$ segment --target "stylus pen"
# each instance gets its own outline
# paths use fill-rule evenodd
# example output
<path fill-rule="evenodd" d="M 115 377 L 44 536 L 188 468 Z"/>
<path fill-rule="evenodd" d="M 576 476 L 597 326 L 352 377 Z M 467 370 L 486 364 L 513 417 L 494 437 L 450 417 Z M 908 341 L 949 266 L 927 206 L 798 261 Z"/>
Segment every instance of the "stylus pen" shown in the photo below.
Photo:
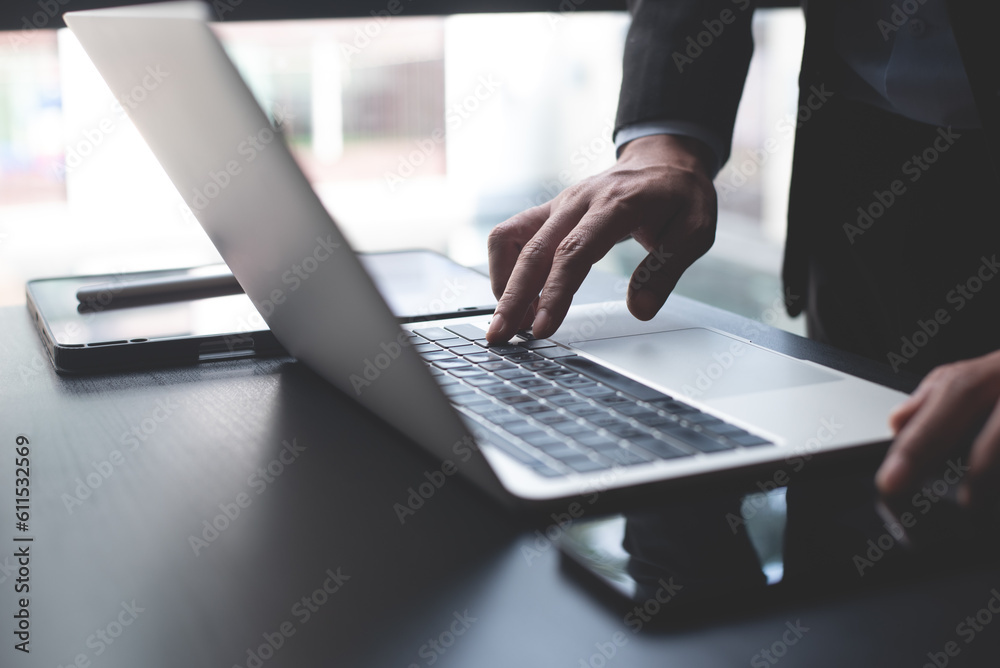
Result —
<path fill-rule="evenodd" d="M 201 293 L 210 292 L 214 295 L 237 294 L 244 291 L 230 272 L 201 276 L 174 276 L 102 283 L 81 287 L 76 294 L 80 304 L 104 303 L 110 300 L 178 301 L 196 297 Z"/>

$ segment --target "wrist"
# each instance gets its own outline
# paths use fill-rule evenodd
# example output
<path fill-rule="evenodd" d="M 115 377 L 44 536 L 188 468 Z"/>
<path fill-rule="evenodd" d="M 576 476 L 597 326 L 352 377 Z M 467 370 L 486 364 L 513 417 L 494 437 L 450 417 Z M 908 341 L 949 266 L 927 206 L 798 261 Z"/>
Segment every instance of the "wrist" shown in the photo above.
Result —
<path fill-rule="evenodd" d="M 704 142 L 691 136 L 668 134 L 656 134 L 636 138 L 630 141 L 622 148 L 618 162 L 624 164 L 629 163 L 646 164 L 667 162 L 687 170 L 700 172 L 710 180 L 715 158 L 714 151 Z"/>

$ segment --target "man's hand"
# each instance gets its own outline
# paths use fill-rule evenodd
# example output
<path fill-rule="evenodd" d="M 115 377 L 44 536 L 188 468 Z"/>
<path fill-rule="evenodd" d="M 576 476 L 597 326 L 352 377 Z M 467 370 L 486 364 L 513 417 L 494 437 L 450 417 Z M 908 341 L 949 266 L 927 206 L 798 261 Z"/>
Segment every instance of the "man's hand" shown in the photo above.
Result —
<path fill-rule="evenodd" d="M 651 254 L 631 278 L 626 301 L 632 314 L 645 321 L 655 316 L 685 270 L 713 245 L 717 215 L 716 194 L 709 173 L 711 150 L 697 139 L 659 134 L 628 142 L 615 166 L 560 193 L 555 199 L 523 212 L 497 226 L 489 236 L 490 281 L 499 302 L 486 337 L 492 342 L 507 341 L 517 330 L 533 324 L 533 334 L 542 339 L 554 333 L 566 315 L 573 296 L 591 268 L 618 241 L 630 234 Z M 670 253 L 667 263 L 660 259 Z"/>
<path fill-rule="evenodd" d="M 928 375 L 909 399 L 898 407 L 890 417 L 890 426 L 897 435 L 877 475 L 876 481 L 881 492 L 891 497 L 910 490 L 929 477 L 939 474 L 947 457 L 953 454 L 961 443 L 974 438 L 968 461 L 969 471 L 959 488 L 958 499 L 964 505 L 975 505 L 996 498 L 1000 481 L 1000 351 L 985 356 L 940 366 Z"/>

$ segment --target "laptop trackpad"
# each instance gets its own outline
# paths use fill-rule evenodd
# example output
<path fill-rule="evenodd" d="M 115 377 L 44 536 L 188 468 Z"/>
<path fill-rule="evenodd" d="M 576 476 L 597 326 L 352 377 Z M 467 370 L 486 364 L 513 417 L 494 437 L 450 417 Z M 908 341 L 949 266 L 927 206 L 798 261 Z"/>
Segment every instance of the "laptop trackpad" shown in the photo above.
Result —
<path fill-rule="evenodd" d="M 706 400 L 841 380 L 841 376 L 703 328 L 692 328 L 573 343 L 572 346 L 579 349 L 676 394 Z"/>

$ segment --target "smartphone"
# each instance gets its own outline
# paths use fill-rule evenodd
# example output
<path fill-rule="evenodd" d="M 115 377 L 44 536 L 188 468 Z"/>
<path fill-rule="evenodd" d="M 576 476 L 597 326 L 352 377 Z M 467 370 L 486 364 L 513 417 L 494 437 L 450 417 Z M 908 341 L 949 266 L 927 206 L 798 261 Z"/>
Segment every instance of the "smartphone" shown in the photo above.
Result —
<path fill-rule="evenodd" d="M 165 366 L 250 356 L 265 356 L 286 354 L 246 294 L 207 294 L 198 298 L 172 301 L 128 302 L 113 307 L 113 299 L 81 304 L 75 295 L 80 288 L 101 283 L 116 285 L 133 281 L 204 274 L 206 267 L 109 275 L 97 275 L 33 280 L 27 284 L 27 307 L 58 373 L 75 373 Z M 396 316 L 403 322 L 492 313 L 495 306 L 488 277 L 432 251 L 414 250 L 358 255 Z"/>
<path fill-rule="evenodd" d="M 698 498 L 610 517 L 571 521 L 560 525 L 557 539 L 567 572 L 624 614 L 624 622 L 637 631 L 649 623 L 668 626 L 713 619 L 739 611 L 757 615 L 764 604 L 782 605 L 791 600 L 895 582 L 917 580 L 995 563 L 1000 554 L 1000 515 L 995 510 L 971 513 L 956 506 L 954 485 L 940 491 L 936 482 L 912 497 L 888 502 L 874 488 L 874 468 L 867 466 L 858 471 L 795 481 L 790 487 L 743 495 L 739 492 Z"/>
<path fill-rule="evenodd" d="M 442 254 L 426 250 L 405 250 L 396 252 L 358 254 L 360 259 L 394 314 L 402 322 L 443 319 L 462 316 L 492 314 L 497 304 L 487 275 L 459 264 Z"/>

